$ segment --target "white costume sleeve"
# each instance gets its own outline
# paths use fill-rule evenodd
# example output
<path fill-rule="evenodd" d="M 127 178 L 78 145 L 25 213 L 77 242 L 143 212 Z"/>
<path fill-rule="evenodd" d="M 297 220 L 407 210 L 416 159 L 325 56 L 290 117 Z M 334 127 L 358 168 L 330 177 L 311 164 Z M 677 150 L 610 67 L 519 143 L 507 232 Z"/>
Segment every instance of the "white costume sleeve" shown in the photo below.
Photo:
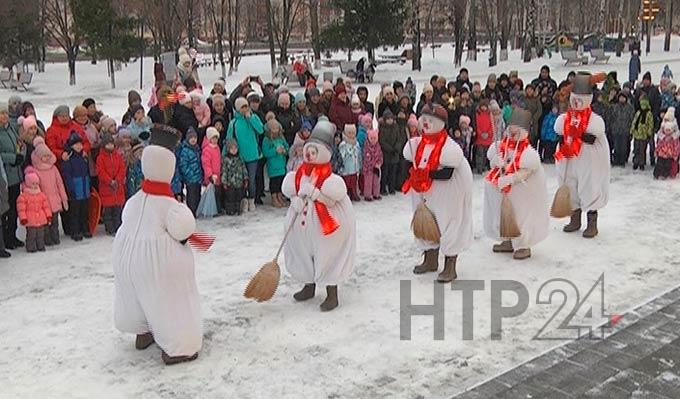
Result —
<path fill-rule="evenodd" d="M 283 195 L 290 199 L 297 195 L 297 192 L 295 188 L 295 172 L 288 172 L 284 178 L 282 185 L 282 191 Z"/>
<path fill-rule="evenodd" d="M 345 183 L 343 179 L 336 175 L 330 175 L 324 182 L 320 190 L 321 194 L 318 199 L 320 201 L 330 207 L 334 206 L 336 202 L 342 200 L 347 194 L 347 189 Z"/>
<path fill-rule="evenodd" d="M 486 155 L 490 162 L 490 166 L 493 168 L 502 166 L 502 163 L 498 156 L 498 142 L 494 142 L 489 148 Z"/>
<path fill-rule="evenodd" d="M 520 169 L 512 174 L 512 184 L 520 183 L 526 181 L 530 177 L 541 167 L 541 163 L 540 158 L 537 152 L 530 148 L 527 148 L 522 154 L 520 161 Z"/>
<path fill-rule="evenodd" d="M 168 209 L 165 220 L 166 229 L 172 238 L 178 241 L 182 241 L 185 240 L 195 232 L 196 224 L 195 219 L 189 208 L 182 204 L 178 203 Z"/>
<path fill-rule="evenodd" d="M 587 127 L 586 132 L 594 135 L 599 138 L 604 137 L 605 135 L 605 124 L 603 118 L 593 113 L 590 119 L 588 129 Z"/>
<path fill-rule="evenodd" d="M 557 135 L 563 135 L 564 133 L 564 123 L 565 115 L 567 114 L 560 114 L 556 119 L 554 127 L 555 131 Z"/>
<path fill-rule="evenodd" d="M 413 157 L 411 149 L 416 150 L 420 142 L 421 138 L 419 137 L 415 137 L 410 139 L 405 145 L 403 150 L 403 154 L 405 159 L 411 162 L 413 162 Z"/>
<path fill-rule="evenodd" d="M 451 139 L 447 137 L 447 140 L 442 149 L 442 152 L 440 158 L 440 167 L 451 167 L 456 168 L 460 166 L 461 162 L 465 160 L 463 152 L 460 146 Z"/>

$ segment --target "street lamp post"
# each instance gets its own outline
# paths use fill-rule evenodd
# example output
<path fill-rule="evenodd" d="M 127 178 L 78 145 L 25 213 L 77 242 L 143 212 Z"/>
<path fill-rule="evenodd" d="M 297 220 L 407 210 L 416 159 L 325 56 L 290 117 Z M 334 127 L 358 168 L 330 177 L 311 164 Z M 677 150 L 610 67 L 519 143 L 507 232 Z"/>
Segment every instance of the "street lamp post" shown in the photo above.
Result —
<path fill-rule="evenodd" d="M 646 46 L 646 54 L 650 54 L 651 42 L 651 25 L 660 10 L 658 0 L 643 0 L 642 5 L 642 14 L 641 19 L 645 24 L 645 29 L 647 37 Z"/>

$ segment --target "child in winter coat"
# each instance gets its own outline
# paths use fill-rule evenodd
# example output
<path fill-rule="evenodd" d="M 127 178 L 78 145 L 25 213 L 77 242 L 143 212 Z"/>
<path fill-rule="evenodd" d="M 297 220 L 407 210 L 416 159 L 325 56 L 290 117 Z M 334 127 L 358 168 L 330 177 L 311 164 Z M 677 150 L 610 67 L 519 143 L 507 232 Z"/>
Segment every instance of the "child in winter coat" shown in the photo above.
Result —
<path fill-rule="evenodd" d="M 270 179 L 269 187 L 272 198 L 272 203 L 274 207 L 281 208 L 286 206 L 281 190 L 282 183 L 286 173 L 286 155 L 289 149 L 288 144 L 283 135 L 283 130 L 281 124 L 275 119 L 270 119 L 265 126 L 265 137 L 262 144 L 262 150 L 263 154 L 266 159 L 267 172 Z"/>
<path fill-rule="evenodd" d="M 304 143 L 296 141 L 291 147 L 289 151 L 289 157 L 287 165 L 287 172 L 296 172 L 299 167 L 304 163 L 303 151 Z"/>
<path fill-rule="evenodd" d="M 143 142 L 147 142 L 150 136 L 151 126 L 152 128 L 152 123 L 149 117 L 145 115 L 144 107 L 140 104 L 136 104 L 131 107 L 132 115 L 132 119 L 127 127 L 127 129 L 132 139 L 137 139 Z"/>
<path fill-rule="evenodd" d="M 373 129 L 373 117 L 371 113 L 366 113 L 361 116 L 358 121 L 357 136 L 357 140 L 363 152 L 364 145 L 367 139 L 367 135 L 369 130 Z"/>
<path fill-rule="evenodd" d="M 214 127 L 209 127 L 206 131 L 206 140 L 204 140 L 202 148 L 201 160 L 203 168 L 203 175 L 204 185 L 213 184 L 215 187 L 215 194 L 218 211 L 222 209 L 222 200 L 220 180 L 221 172 L 221 154 L 218 143 L 219 139 L 219 133 Z"/>
<path fill-rule="evenodd" d="M 232 139 L 228 139 L 225 145 L 226 150 L 226 154 L 223 160 L 222 167 L 222 175 L 221 180 L 225 195 L 225 210 L 226 214 L 231 216 L 236 215 L 240 215 L 242 211 L 242 203 L 245 191 L 249 183 L 247 170 L 245 165 L 239 154 L 239 149 L 236 141 Z"/>
<path fill-rule="evenodd" d="M 640 110 L 636 112 L 630 131 L 634 141 L 633 158 L 633 170 L 644 170 L 646 162 L 646 149 L 650 138 L 652 138 L 654 126 L 654 121 L 649 100 L 643 97 L 640 101 Z"/>
<path fill-rule="evenodd" d="M 186 204 L 192 212 L 195 218 L 201 195 L 201 185 L 203 181 L 203 173 L 201 155 L 201 150 L 198 144 L 198 136 L 195 130 L 189 129 L 184 140 L 177 149 L 176 155 L 179 166 L 179 173 L 180 179 L 186 188 Z"/>
<path fill-rule="evenodd" d="M 47 225 L 51 224 L 53 216 L 47 196 L 40 189 L 40 183 L 38 175 L 33 172 L 28 172 L 25 177 L 25 183 L 23 187 L 23 191 L 19 196 L 17 200 L 17 209 L 18 215 L 21 225 L 26 226 L 26 241 L 25 243 L 27 252 L 31 253 L 39 251 L 45 251 L 45 230 Z"/>
<path fill-rule="evenodd" d="M 351 110 L 354 117 L 354 119 L 358 121 L 360 117 L 364 112 L 360 99 L 357 94 L 352 95 L 350 106 L 351 104 Z"/>
<path fill-rule="evenodd" d="M 476 131 L 474 147 L 475 168 L 477 173 L 483 173 L 487 168 L 488 161 L 486 156 L 488 149 L 493 142 L 494 132 L 492 117 L 491 113 L 488 108 L 488 101 L 484 99 L 480 101 L 480 103 L 476 115 Z"/>
<path fill-rule="evenodd" d="M 342 135 L 339 133 L 334 133 L 334 144 L 332 150 L 331 162 L 332 168 L 333 173 L 340 174 L 342 170 L 343 166 L 343 160 L 341 155 L 339 151 L 339 146 L 342 141 Z"/>
<path fill-rule="evenodd" d="M 397 186 L 399 163 L 403 148 L 406 143 L 405 136 L 396 121 L 392 112 L 388 109 L 383 114 L 383 121 L 379 126 L 379 141 L 383 155 L 384 160 L 381 175 L 381 194 L 395 194 L 397 190 L 401 188 Z"/>
<path fill-rule="evenodd" d="M 675 107 L 670 107 L 667 111 L 658 134 L 656 149 L 655 149 L 657 160 L 654 170 L 654 178 L 657 179 L 675 178 L 678 173 L 678 158 L 680 155 L 680 133 L 677 122 L 674 115 L 675 111 Z"/>
<path fill-rule="evenodd" d="M 61 168 L 63 180 L 65 185 L 69 200 L 69 208 L 68 217 L 70 224 L 69 234 L 74 241 L 80 241 L 84 238 L 92 238 L 88 224 L 88 203 L 90 195 L 90 179 L 88 162 L 83 154 L 83 139 L 76 132 L 72 133 L 67 141 L 67 151 L 68 159 L 61 162 Z"/>
<path fill-rule="evenodd" d="M 106 233 L 111 236 L 115 236 L 121 224 L 122 209 L 126 201 L 125 194 L 126 166 L 122 156 L 116 150 L 113 137 L 108 133 L 101 136 L 101 150 L 97 158 L 96 164 L 97 174 L 99 178 L 99 192 L 103 209 L 102 212 Z"/>
<path fill-rule="evenodd" d="M 383 154 L 379 142 L 379 132 L 375 128 L 368 131 L 368 139 L 364 146 L 362 167 L 363 185 L 363 194 L 366 201 L 378 200 L 382 199 L 380 192 L 380 185 L 381 169 L 383 162 Z"/>
<path fill-rule="evenodd" d="M 338 148 L 343 161 L 343 166 L 340 174 L 343 178 L 347 187 L 347 193 L 352 201 L 360 201 L 357 191 L 358 187 L 358 175 L 362 167 L 362 156 L 361 149 L 356 137 L 356 126 L 348 124 L 344 127 L 343 137 L 343 141 L 339 144 Z"/>
<path fill-rule="evenodd" d="M 629 158 L 631 135 L 631 127 L 635 114 L 635 110 L 624 91 L 621 91 L 618 95 L 616 103 L 610 106 L 608 118 L 610 122 L 609 125 L 613 139 L 613 160 L 612 165 L 619 166 L 625 166 Z"/>
<path fill-rule="evenodd" d="M 558 114 L 559 108 L 557 104 L 553 104 L 551 112 L 545 116 L 542 124 L 539 147 L 539 155 L 542 161 L 550 164 L 554 163 L 554 155 L 557 143 L 557 135 L 554 127 Z"/>
<path fill-rule="evenodd" d="M 199 91 L 194 91 L 189 95 L 191 96 L 193 112 L 198 122 L 198 128 L 205 128 L 211 125 L 211 112 L 210 108 L 204 99 L 203 95 Z"/>
<path fill-rule="evenodd" d="M 141 166 L 141 157 L 144 147 L 143 143 L 137 143 L 132 148 L 126 159 L 126 201 L 141 189 L 141 185 L 144 177 Z"/>
<path fill-rule="evenodd" d="M 32 171 L 38 175 L 40 184 L 40 190 L 47 196 L 51 210 L 51 221 L 45 233 L 45 245 L 50 246 L 60 244 L 58 215 L 61 211 L 68 210 L 68 199 L 61 175 L 55 165 L 57 160 L 55 155 L 47 146 L 43 138 L 38 136 L 34 140 L 33 145 L 35 147 L 31 155 L 32 163 Z"/>
<path fill-rule="evenodd" d="M 460 115 L 458 123 L 459 129 L 455 130 L 453 139 L 462 149 L 464 154 L 468 156 L 470 148 L 470 143 L 474 135 L 474 131 L 471 125 L 471 119 L 466 115 Z"/>
<path fill-rule="evenodd" d="M 494 130 L 494 135 L 493 140 L 494 142 L 498 141 L 502 139 L 505 131 L 505 121 L 503 117 L 502 109 L 496 100 L 491 100 L 489 104 L 489 109 L 491 112 Z"/>

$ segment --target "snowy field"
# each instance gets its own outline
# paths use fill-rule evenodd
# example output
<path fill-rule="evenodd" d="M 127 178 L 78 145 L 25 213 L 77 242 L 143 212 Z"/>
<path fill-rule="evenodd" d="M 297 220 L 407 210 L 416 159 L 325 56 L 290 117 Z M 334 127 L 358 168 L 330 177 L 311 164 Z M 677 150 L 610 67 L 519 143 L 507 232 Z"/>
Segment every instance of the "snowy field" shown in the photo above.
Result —
<path fill-rule="evenodd" d="M 305 303 L 294 303 L 292 295 L 300 286 L 284 276 L 275 299 L 265 304 L 249 303 L 241 295 L 249 276 L 273 255 L 283 233 L 284 210 L 263 207 L 239 218 L 224 217 L 199 221 L 199 229 L 217 234 L 218 242 L 210 253 L 196 255 L 196 270 L 204 320 L 204 347 L 197 362 L 170 367 L 163 366 L 157 346 L 136 352 L 133 338 L 113 329 L 113 279 L 110 258 L 112 239 L 101 235 L 77 244 L 66 238 L 60 247 L 36 255 L 14 250 L 12 259 L 0 261 L 0 398 L 447 398 L 563 342 L 531 339 L 556 311 L 558 305 L 536 305 L 536 293 L 543 283 L 558 276 L 571 280 L 583 295 L 603 272 L 605 276 L 605 303 L 607 313 L 623 312 L 677 285 L 680 262 L 680 224 L 680 181 L 653 181 L 650 170 L 643 172 L 614 168 L 609 204 L 600 214 L 600 235 L 592 241 L 560 232 L 563 221 L 552 220 L 549 238 L 535 248 L 529 261 L 515 262 L 507 255 L 491 254 L 491 242 L 482 232 L 483 178 L 475 176 L 474 208 L 475 240 L 471 249 L 460 256 L 458 269 L 461 280 L 486 280 L 486 290 L 475 293 L 474 341 L 461 340 L 461 292 L 446 290 L 445 340 L 433 341 L 432 318 L 413 318 L 412 341 L 400 341 L 400 280 L 411 280 L 413 304 L 432 304 L 433 275 L 415 276 L 410 272 L 420 258 L 409 231 L 410 205 L 404 196 L 392 196 L 379 203 L 356 203 L 358 231 L 357 260 L 354 275 L 339 289 L 340 307 L 329 314 L 318 311 L 326 292 Z M 138 85 L 138 67 L 133 64 L 117 76 L 120 89 L 109 90 L 105 64 L 78 63 L 78 86 L 68 87 L 65 65 L 48 65 L 46 74 L 35 75 L 31 91 L 22 96 L 34 102 L 40 118 L 47 123 L 54 107 L 62 102 L 72 106 L 92 95 L 105 112 L 119 118 L 125 110 L 127 89 Z M 490 279 L 515 279 L 527 287 L 530 297 L 529 310 L 516 318 L 504 320 L 502 340 L 490 340 Z M 414 75 L 407 65 L 380 66 L 375 82 L 413 77 L 419 90 L 433 72 L 453 78 L 452 48 L 446 44 L 433 59 L 431 50 L 424 51 L 424 71 Z M 550 65 L 554 79 L 562 80 L 568 72 L 558 56 L 523 65 L 514 51 L 510 61 L 489 70 L 485 60 L 469 65 L 472 80 L 485 81 L 487 73 L 518 69 L 525 83 L 534 78 L 543 63 Z M 643 71 L 650 70 L 656 83 L 665 63 L 680 75 L 680 38 L 675 37 L 672 54 L 660 52 L 662 38 L 653 41 L 654 54 L 642 58 Z M 246 74 L 268 76 L 268 57 L 246 57 L 237 76 L 227 79 L 230 88 Z M 621 81 L 627 79 L 627 57 L 612 58 L 609 65 L 583 67 L 590 71 L 617 70 Z M 554 167 L 547 169 L 550 198 L 556 189 Z M 217 72 L 201 69 L 202 81 L 211 83 Z M 0 89 L 0 102 L 4 102 L 12 92 Z M 517 300 L 510 294 L 503 301 L 508 307 Z M 147 77 L 151 76 L 152 61 L 147 59 Z M 374 97 L 377 84 L 369 86 Z M 149 83 L 142 92 L 146 100 Z"/>

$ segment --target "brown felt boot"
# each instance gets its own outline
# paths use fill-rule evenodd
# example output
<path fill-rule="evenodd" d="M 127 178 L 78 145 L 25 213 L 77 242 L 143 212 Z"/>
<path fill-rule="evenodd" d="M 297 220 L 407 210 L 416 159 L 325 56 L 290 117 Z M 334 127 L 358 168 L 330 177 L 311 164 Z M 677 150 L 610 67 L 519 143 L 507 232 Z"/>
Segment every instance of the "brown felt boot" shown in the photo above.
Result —
<path fill-rule="evenodd" d="M 311 299 L 315 296 L 315 284 L 313 283 L 311 284 L 305 284 L 303 288 L 298 292 L 293 295 L 295 300 L 298 301 L 305 301 Z"/>
<path fill-rule="evenodd" d="M 431 250 L 426 250 L 424 253 L 424 259 L 422 263 L 414 268 L 413 273 L 416 274 L 423 274 L 429 272 L 436 272 L 438 269 L 438 265 L 439 249 L 433 249 Z"/>
<path fill-rule="evenodd" d="M 138 350 L 142 350 L 146 349 L 150 346 L 155 342 L 152 333 L 149 332 L 144 334 L 140 334 L 136 336 L 135 348 Z"/>
<path fill-rule="evenodd" d="M 338 306 L 337 286 L 326 286 L 327 296 L 323 303 L 320 306 L 321 311 L 325 312 L 330 311 L 334 309 Z"/>
<path fill-rule="evenodd" d="M 193 354 L 195 355 L 187 356 L 176 356 L 172 357 L 168 355 L 163 351 L 162 354 L 162 358 L 163 362 L 167 365 L 172 365 L 181 363 L 185 362 L 189 362 L 194 360 L 198 357 L 198 353 Z"/>
<path fill-rule="evenodd" d="M 512 253 L 514 249 L 513 250 L 512 242 L 509 240 L 505 241 L 504 241 L 499 244 L 495 244 L 491 250 L 495 253 Z"/>
<path fill-rule="evenodd" d="M 446 256 L 445 259 L 445 265 L 444 269 L 438 276 L 437 281 L 441 283 L 447 283 L 452 281 L 457 278 L 456 270 L 456 266 L 457 256 Z"/>
<path fill-rule="evenodd" d="M 517 260 L 522 260 L 531 257 L 531 252 L 530 248 L 523 248 L 515 251 L 513 255 L 513 258 Z"/>
<path fill-rule="evenodd" d="M 572 212 L 570 223 L 565 226 L 564 225 L 563 231 L 568 233 L 573 232 L 580 230 L 581 226 L 581 217 L 582 213 L 581 209 L 577 209 Z"/>
<path fill-rule="evenodd" d="M 584 230 L 583 235 L 584 238 L 593 238 L 598 235 L 597 223 L 598 215 L 597 211 L 591 211 L 587 213 L 587 228 Z"/>

